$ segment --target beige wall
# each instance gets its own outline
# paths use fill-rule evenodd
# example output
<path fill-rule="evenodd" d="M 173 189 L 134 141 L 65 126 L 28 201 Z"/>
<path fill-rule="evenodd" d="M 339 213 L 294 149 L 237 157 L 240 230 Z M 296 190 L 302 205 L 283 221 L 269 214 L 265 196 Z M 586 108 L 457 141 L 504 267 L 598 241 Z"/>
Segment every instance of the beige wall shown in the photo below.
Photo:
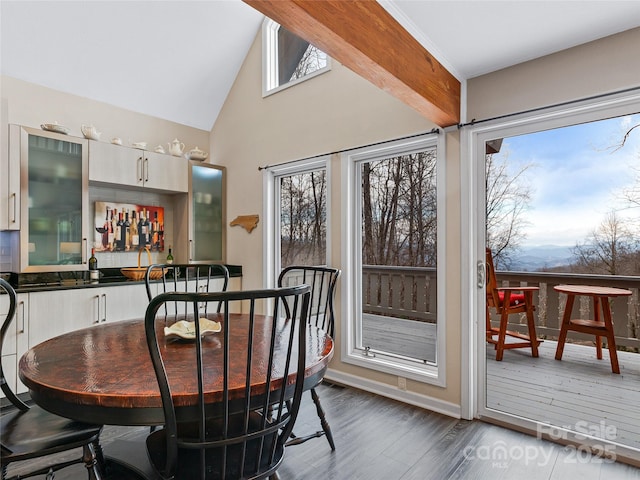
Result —
<path fill-rule="evenodd" d="M 209 132 L 116 107 L 108 104 L 44 87 L 2 75 L 0 79 L 0 95 L 7 100 L 8 111 L 7 122 L 40 129 L 40 124 L 57 122 L 71 129 L 70 135 L 82 137 L 81 125 L 94 125 L 98 131 L 102 132 L 101 141 L 109 141 L 114 137 L 121 137 L 125 146 L 135 142 L 146 141 L 151 149 L 160 143 L 167 149 L 167 143 L 177 138 L 184 142 L 188 151 L 197 145 L 202 149 L 208 146 Z"/>
<path fill-rule="evenodd" d="M 229 220 L 244 214 L 262 214 L 263 203 L 262 176 L 258 166 L 271 165 L 429 131 L 435 126 L 410 108 L 334 61 L 331 71 L 263 99 L 261 83 L 261 35 L 257 36 L 211 134 L 213 162 L 227 167 L 227 216 Z M 459 346 L 460 342 L 459 279 L 457 274 L 450 276 L 447 292 L 447 334 L 450 344 L 447 354 L 447 389 L 408 380 L 408 390 L 458 405 L 460 401 Z M 238 227 L 227 228 L 227 256 L 229 262 L 243 265 L 243 288 L 259 288 L 263 286 L 263 232 L 261 222 L 251 234 Z M 341 155 L 331 156 L 331 266 L 341 267 L 342 249 L 349 247 L 341 245 L 342 226 L 340 213 L 344 202 L 341 193 Z M 447 143 L 452 159 L 448 162 L 446 176 L 451 197 L 447 205 L 448 234 L 452 239 L 459 238 L 458 137 L 454 134 Z M 397 386 L 397 377 L 340 362 L 340 337 L 338 333 L 336 352 L 330 368 L 335 370 L 392 386 Z M 459 242 L 454 240 L 450 245 L 447 258 L 447 270 L 459 272 Z M 335 331 L 340 332 L 339 323 Z"/>
<path fill-rule="evenodd" d="M 628 31 L 495 72 L 469 80 L 467 84 L 467 118 L 478 120 L 547 106 L 640 86 L 640 27 Z"/>

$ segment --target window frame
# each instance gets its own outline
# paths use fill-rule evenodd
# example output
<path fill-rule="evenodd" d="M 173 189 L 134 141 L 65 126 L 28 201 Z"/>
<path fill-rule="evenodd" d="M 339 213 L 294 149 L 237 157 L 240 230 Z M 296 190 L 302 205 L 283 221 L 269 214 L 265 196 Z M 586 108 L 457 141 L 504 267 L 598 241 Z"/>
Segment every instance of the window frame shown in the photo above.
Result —
<path fill-rule="evenodd" d="M 277 33 L 281 25 L 269 18 L 265 18 L 262 28 L 262 94 L 263 98 L 284 90 L 288 88 L 327 72 L 331 70 L 332 66 L 332 58 L 325 52 L 327 60 L 326 66 L 300 78 L 278 85 L 278 54 L 277 50 L 278 46 L 277 37 Z"/>
<path fill-rule="evenodd" d="M 342 211 L 342 263 L 343 267 L 342 286 L 342 318 L 348 320 L 341 322 L 341 360 L 345 363 L 403 377 L 446 388 L 446 305 L 445 296 L 446 274 L 445 262 L 446 250 L 445 233 L 446 229 L 445 206 L 445 132 L 437 134 L 428 134 L 350 151 L 342 154 L 342 190 L 346 203 Z M 365 356 L 364 350 L 357 345 L 361 323 L 362 302 L 361 269 L 362 265 L 360 223 L 361 225 L 361 193 L 359 167 L 362 162 L 421 151 L 433 147 L 437 150 L 436 168 L 437 227 L 437 261 L 436 364 L 424 364 L 378 353 L 374 356 Z"/>
<path fill-rule="evenodd" d="M 263 179 L 263 217 L 265 225 L 263 232 L 264 256 L 263 265 L 264 285 L 268 288 L 274 288 L 281 269 L 280 236 L 280 201 L 280 188 L 278 180 L 282 177 L 325 169 L 326 179 L 326 256 L 327 262 L 331 257 L 330 247 L 331 243 L 331 187 L 330 154 L 319 157 L 297 161 L 265 168 Z"/>

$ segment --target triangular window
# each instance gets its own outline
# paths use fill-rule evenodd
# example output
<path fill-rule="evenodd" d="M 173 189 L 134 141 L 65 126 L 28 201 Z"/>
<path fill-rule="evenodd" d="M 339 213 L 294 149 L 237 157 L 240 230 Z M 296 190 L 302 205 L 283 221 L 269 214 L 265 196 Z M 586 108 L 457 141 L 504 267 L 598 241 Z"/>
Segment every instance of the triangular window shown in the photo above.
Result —
<path fill-rule="evenodd" d="M 263 54 L 264 75 L 263 90 L 264 95 L 270 94 L 326 71 L 330 69 L 330 59 L 324 52 L 280 25 L 270 20 L 266 20 L 263 29 L 263 43 L 264 47 Z"/>

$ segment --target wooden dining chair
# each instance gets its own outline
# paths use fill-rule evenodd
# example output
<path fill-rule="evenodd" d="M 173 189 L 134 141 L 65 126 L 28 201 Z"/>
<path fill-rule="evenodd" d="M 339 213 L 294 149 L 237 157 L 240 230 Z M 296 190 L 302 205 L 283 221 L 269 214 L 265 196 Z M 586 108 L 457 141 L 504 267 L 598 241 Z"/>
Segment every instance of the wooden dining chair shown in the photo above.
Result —
<path fill-rule="evenodd" d="M 15 462 L 30 460 L 82 447 L 82 455 L 67 461 L 54 463 L 25 474 L 21 474 L 18 478 L 45 474 L 47 479 L 53 479 L 54 472 L 74 464 L 82 463 L 86 466 L 89 479 L 104 478 L 105 464 L 99 440 L 102 426 L 74 421 L 50 413 L 37 406 L 30 406 L 23 402 L 14 392 L 7 381 L 0 361 L 0 387 L 7 399 L 13 405 L 11 409 L 0 416 L 0 463 L 2 480 L 7 478 L 8 465 Z M 15 341 L 16 328 L 13 322 L 16 309 L 17 298 L 15 290 L 6 280 L 0 278 L 0 304 L 8 307 L 2 310 L 7 312 L 0 330 L 0 357 L 4 354 L 3 347 L 11 341 Z"/>
<path fill-rule="evenodd" d="M 307 327 L 310 287 L 305 285 L 292 288 L 212 293 L 164 293 L 152 298 L 145 315 L 145 333 L 162 400 L 165 423 L 164 428 L 152 432 L 147 438 L 147 450 L 152 466 L 163 479 L 258 479 L 274 476 L 284 457 L 285 447 L 298 413 L 304 385 Z M 201 303 L 221 304 L 221 313 L 208 315 L 221 321 L 220 333 L 201 337 L 199 320 L 193 322 L 194 335 L 191 343 L 175 346 L 193 350 L 191 373 L 198 387 L 192 392 L 198 406 L 182 408 L 171 394 L 171 382 L 179 382 L 181 378 L 168 378 L 162 358 L 169 349 L 163 331 L 164 322 L 163 305 L 180 302 L 193 318 L 198 318 Z M 229 313 L 241 302 L 248 304 L 248 318 L 232 318 Z M 220 386 L 220 394 L 213 398 L 205 396 L 205 391 L 213 385 Z M 270 304 L 266 327 L 256 312 Z M 288 316 L 283 306 L 284 297 L 291 301 Z M 283 371 L 287 373 L 283 383 Z"/>
<path fill-rule="evenodd" d="M 176 292 L 223 292 L 227 290 L 230 276 L 227 267 L 221 264 L 156 264 L 149 266 L 145 275 L 146 290 L 149 301 L 159 293 Z M 166 315 L 186 314 L 177 310 L 178 304 L 170 305 L 165 303 L 164 308 Z M 210 305 L 205 303 L 201 306 L 205 315 Z M 221 305 L 215 306 L 215 311 L 220 311 Z"/>
<path fill-rule="evenodd" d="M 495 271 L 492 252 L 488 247 L 486 253 L 486 341 L 495 345 L 497 362 L 503 359 L 504 350 L 518 348 L 531 348 L 532 356 L 538 358 L 538 346 L 542 341 L 537 338 L 535 327 L 533 295 L 540 288 L 531 286 L 498 287 Z M 524 313 L 526 317 L 527 327 L 527 334 L 508 329 L 509 315 L 520 315 Z M 499 317 L 499 327 L 492 326 L 490 308 L 494 308 Z M 513 341 L 506 341 L 513 338 Z"/>
<path fill-rule="evenodd" d="M 309 314 L 309 321 L 311 325 L 323 330 L 333 337 L 335 318 L 333 305 L 336 285 L 341 271 L 334 268 L 315 266 L 305 266 L 295 265 L 284 268 L 278 277 L 278 286 L 282 287 L 306 284 L 311 285 L 311 302 Z M 329 423 L 326 419 L 326 415 L 321 405 L 319 396 L 315 387 L 311 389 L 311 396 L 316 408 L 322 430 L 307 435 L 301 436 L 292 433 L 292 437 L 286 445 L 295 445 L 303 443 L 313 438 L 317 438 L 324 435 L 329 443 L 331 450 L 335 450 L 335 444 Z"/>

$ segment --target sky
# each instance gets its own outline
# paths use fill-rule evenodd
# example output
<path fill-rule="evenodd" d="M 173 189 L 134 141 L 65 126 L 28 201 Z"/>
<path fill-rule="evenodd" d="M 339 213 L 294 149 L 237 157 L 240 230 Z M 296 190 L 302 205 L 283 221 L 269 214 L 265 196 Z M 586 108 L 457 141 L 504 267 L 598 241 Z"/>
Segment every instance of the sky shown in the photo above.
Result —
<path fill-rule="evenodd" d="M 499 155 L 506 156 L 513 173 L 530 164 L 525 180 L 531 189 L 531 201 L 526 214 L 526 239 L 522 242 L 522 246 L 554 245 L 575 246 L 577 242 L 583 243 L 610 211 L 615 210 L 619 217 L 640 219 L 640 207 L 632 208 L 622 197 L 622 192 L 634 185 L 637 180 L 640 188 L 640 127 L 633 131 L 624 147 L 616 151 L 612 147 L 620 142 L 627 131 L 634 125 L 640 124 L 640 113 L 606 120 L 519 136 L 505 138 Z"/>

